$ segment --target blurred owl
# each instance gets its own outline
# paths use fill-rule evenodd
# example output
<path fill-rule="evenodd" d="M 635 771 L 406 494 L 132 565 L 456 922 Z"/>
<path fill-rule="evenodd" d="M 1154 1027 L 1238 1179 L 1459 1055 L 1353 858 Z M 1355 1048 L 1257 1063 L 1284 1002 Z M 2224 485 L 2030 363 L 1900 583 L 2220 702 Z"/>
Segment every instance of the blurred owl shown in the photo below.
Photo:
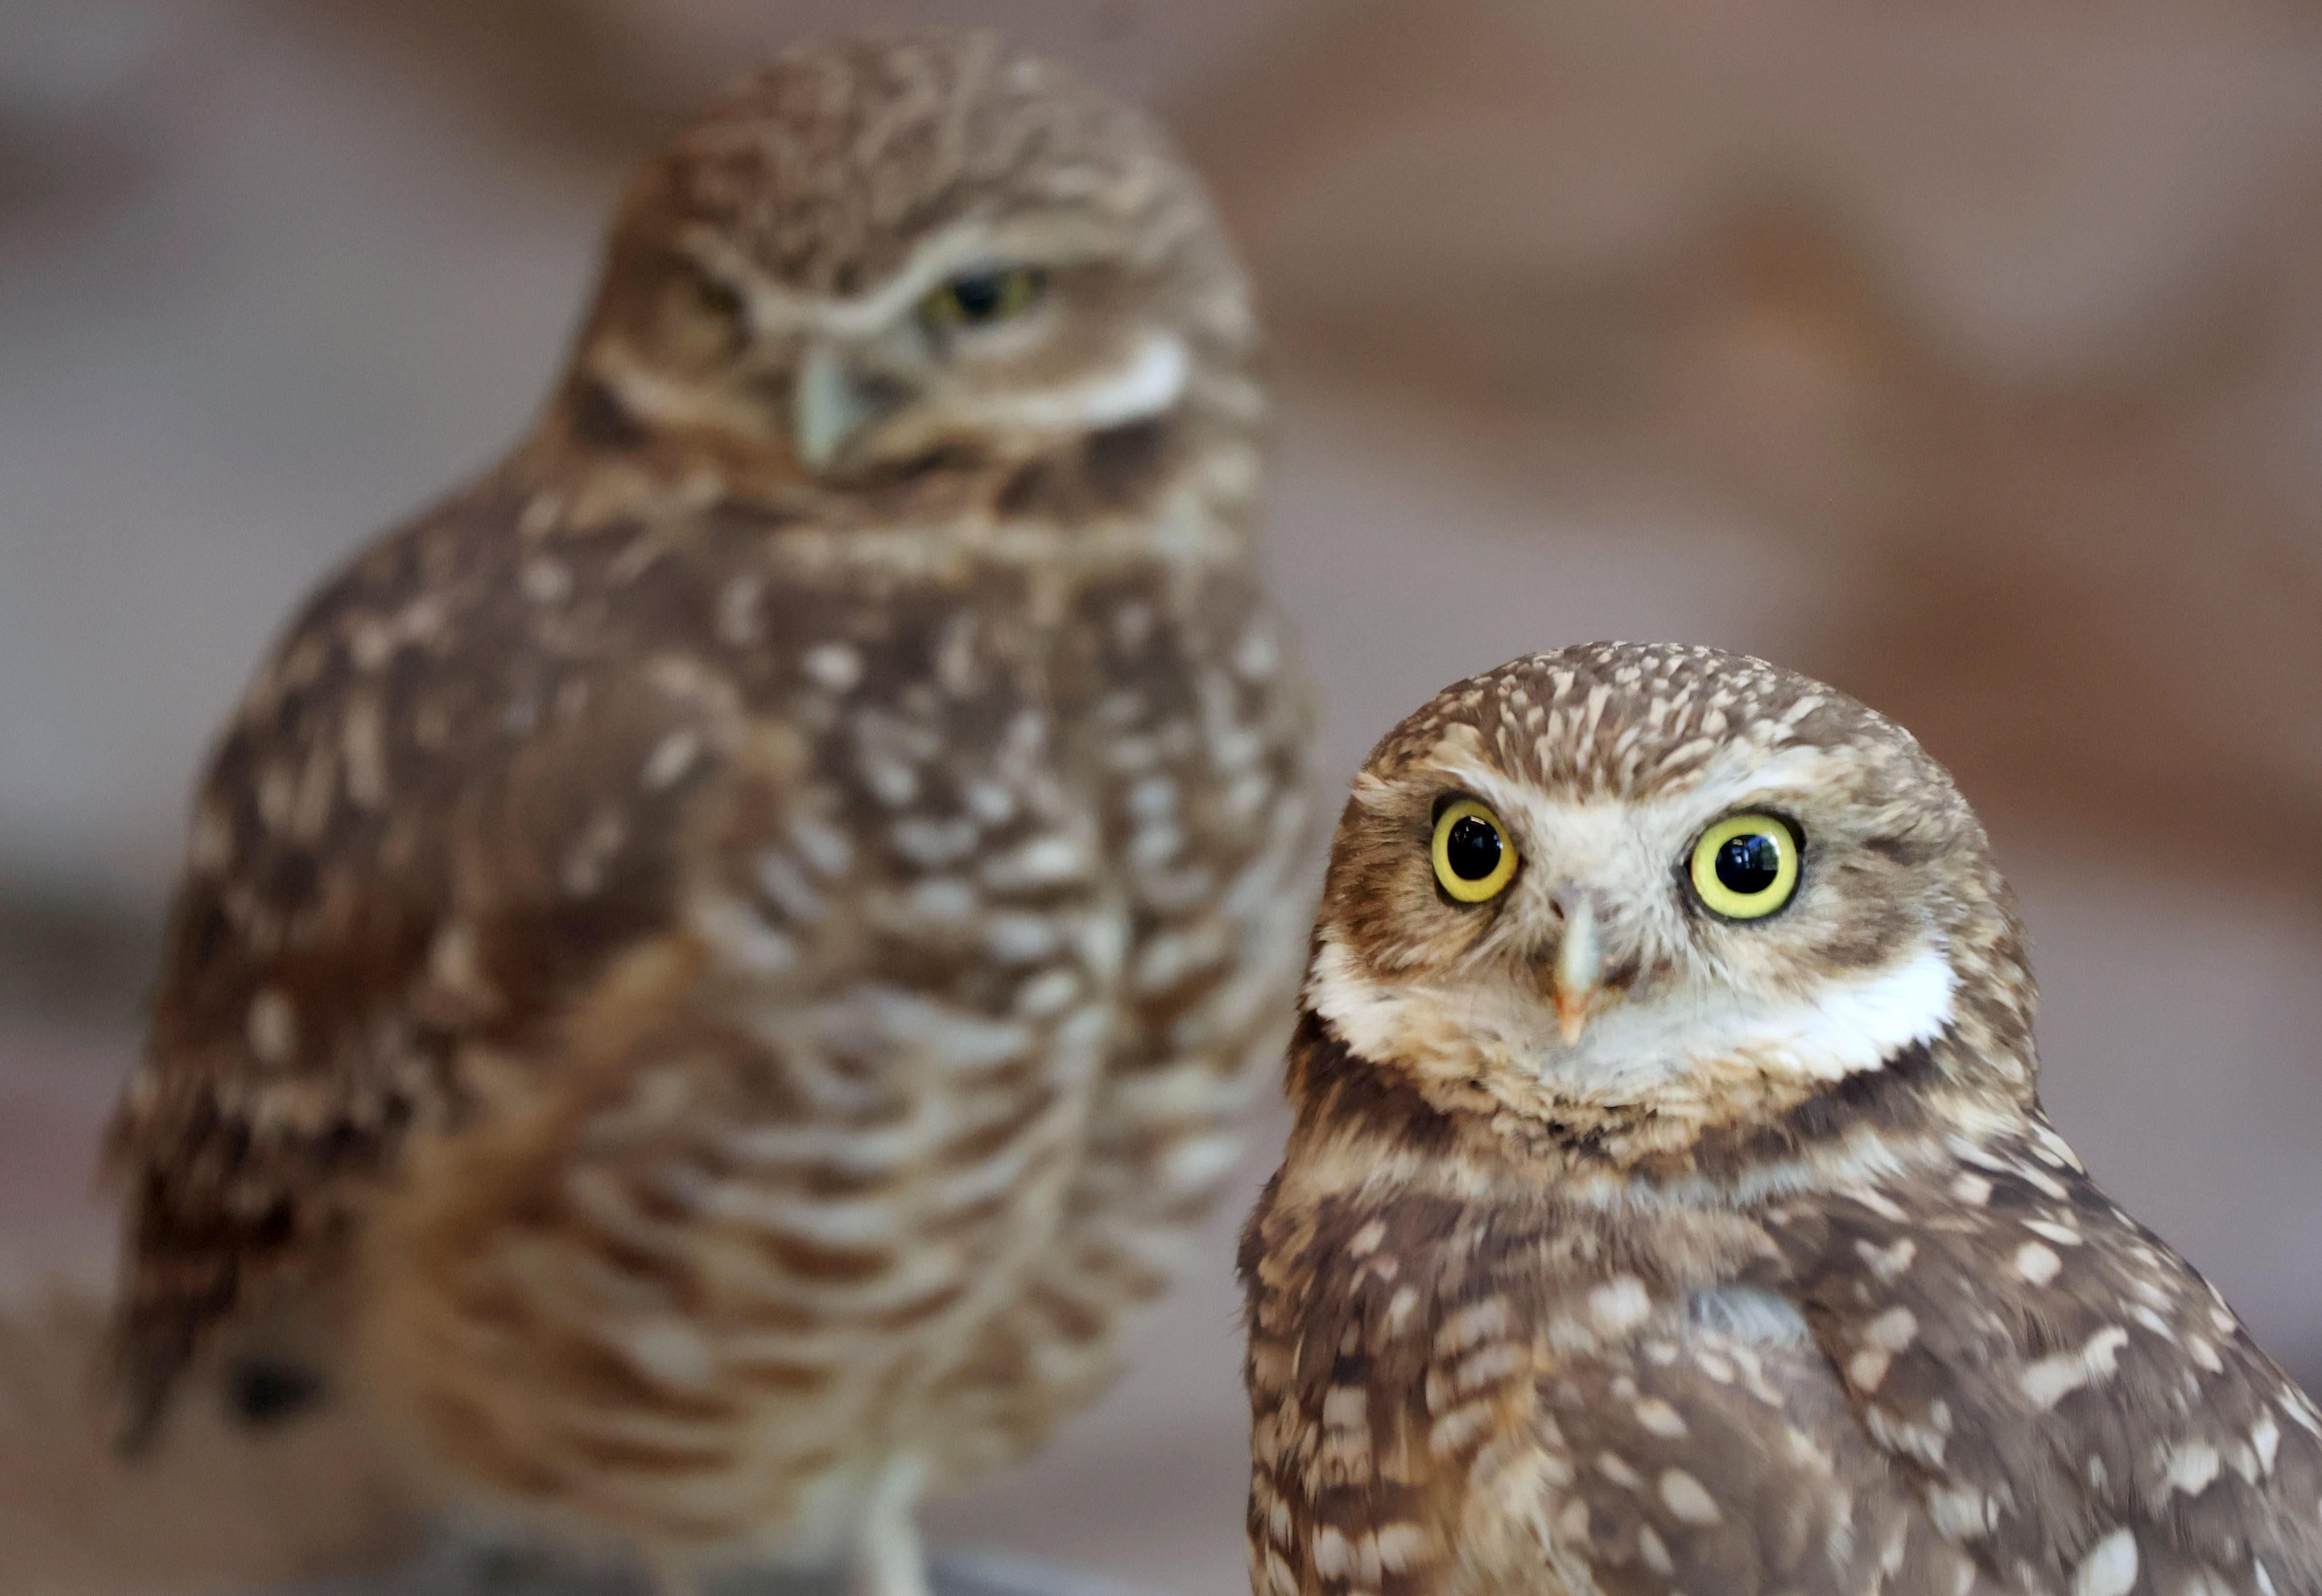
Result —
<path fill-rule="evenodd" d="M 675 1582 L 727 1555 L 845 1563 L 883 1596 L 923 1589 L 914 1500 L 1028 1453 L 1110 1378 L 1125 1314 L 1161 1289 L 1239 1153 L 1234 1119 L 1286 1035 L 1305 930 L 1307 692 L 1253 558 L 1260 394 L 1249 296 L 1197 184 L 1145 119 L 1055 67 L 975 37 L 905 36 L 792 53 L 739 87 L 645 165 L 619 209 L 597 300 L 538 427 L 479 482 L 363 552 L 299 614 L 228 726 L 199 794 L 145 1063 L 125 1093 L 113 1146 L 131 1201 L 121 1354 L 139 1426 L 150 1428 L 187 1370 L 287 1322 L 347 1353 L 326 1364 L 460 1500 L 632 1545 Z M 301 1394 L 260 1365 L 240 1389 L 258 1409 Z"/>
<path fill-rule="evenodd" d="M 1244 1241 L 1255 1454 L 1248 1537 L 1259 1596 L 1517 1592 L 1970 1596 L 2291 1596 L 2322 1591 L 2322 1416 L 2193 1270 L 2105 1197 L 2040 1110 L 2024 933 L 1983 832 L 1946 775 L 1903 730 L 1828 689 L 1761 662 L 1696 648 L 1598 644 L 1528 658 L 1452 687 L 1387 736 L 1359 775 L 1338 833 L 1290 1064 L 1296 1127 Z"/>

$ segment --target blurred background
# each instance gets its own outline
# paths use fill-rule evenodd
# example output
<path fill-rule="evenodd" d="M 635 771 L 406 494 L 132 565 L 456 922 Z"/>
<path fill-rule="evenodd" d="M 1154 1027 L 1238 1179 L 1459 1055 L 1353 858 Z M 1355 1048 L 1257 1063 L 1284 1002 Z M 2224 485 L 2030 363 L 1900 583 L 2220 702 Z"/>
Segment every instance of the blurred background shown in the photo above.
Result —
<path fill-rule="evenodd" d="M 1827 679 L 1906 723 L 1961 778 L 2025 901 L 2043 984 L 2047 1101 L 2101 1180 L 2204 1270 L 2311 1389 L 2322 1384 L 2322 12 L 2299 0 L 1968 0 L 1870 7 L 1813 0 L 0 0 L 0 1592 L 191 1591 L 261 1583 L 397 1548 L 409 1518 L 361 1436 L 324 1427 L 254 1443 L 191 1427 L 157 1468 L 120 1472 L 87 1432 L 83 1351 L 108 1269 L 109 1217 L 89 1186 L 96 1135 L 129 1058 L 196 761 L 288 606 L 352 547 L 495 457 L 543 396 L 592 272 L 598 231 L 626 165 L 722 80 L 791 39 L 865 22 L 975 21 L 1071 59 L 1156 107 L 1210 178 L 1262 287 L 1280 406 L 1271 560 L 1329 694 L 1328 774 L 1348 775 L 1374 737 L 1443 683 L 1523 651 L 1600 637 L 1686 638 L 1760 653 Z M 1132 1380 L 1024 1476 L 934 1516 L 937 1541 L 1068 1560 L 1163 1596 L 1238 1591 L 1246 1455 L 1230 1242 L 1239 1212 L 1221 1215 L 1204 1272 L 1161 1311 Z M 1248 1170 L 1253 1189 L 1279 1146 L 1275 1117 Z"/>

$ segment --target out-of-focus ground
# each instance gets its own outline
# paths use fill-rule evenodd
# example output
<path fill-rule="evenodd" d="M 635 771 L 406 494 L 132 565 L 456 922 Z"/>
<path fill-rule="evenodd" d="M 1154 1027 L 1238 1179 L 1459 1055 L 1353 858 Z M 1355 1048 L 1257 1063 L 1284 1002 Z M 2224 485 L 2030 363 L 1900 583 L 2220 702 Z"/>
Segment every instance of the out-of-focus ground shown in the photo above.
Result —
<path fill-rule="evenodd" d="M 1685 637 L 1760 652 L 1820 674 L 1901 718 L 1961 776 L 2025 898 L 2043 980 L 2048 1102 L 2101 1180 L 2203 1268 L 2309 1385 L 2322 1377 L 2322 14 L 2292 0 L 1865 7 L 1833 1 L 1179 0 L 0 0 L 0 1594 L 78 1596 L 263 1584 L 396 1548 L 409 1518 L 352 1426 L 238 1439 L 200 1412 L 146 1470 L 112 1462 L 94 1430 L 87 1354 L 110 1225 L 87 1179 L 104 1109 L 126 1061 L 189 778 L 205 742 L 291 601 L 354 543 L 489 460 L 523 424 L 560 356 L 623 163 L 717 82 L 780 41 L 850 21 L 977 18 L 1066 55 L 1157 106 L 1211 178 L 1264 288 L 1282 404 L 1273 562 L 1330 695 L 1325 769 L 1342 778 L 1375 735 L 1446 681 L 1522 651 L 1601 636 Z M 1120 1392 L 1022 1476 L 930 1516 L 937 1541 L 1060 1558 L 1167 1596 L 1238 1590 L 1244 1454 L 1229 1212 Z"/>

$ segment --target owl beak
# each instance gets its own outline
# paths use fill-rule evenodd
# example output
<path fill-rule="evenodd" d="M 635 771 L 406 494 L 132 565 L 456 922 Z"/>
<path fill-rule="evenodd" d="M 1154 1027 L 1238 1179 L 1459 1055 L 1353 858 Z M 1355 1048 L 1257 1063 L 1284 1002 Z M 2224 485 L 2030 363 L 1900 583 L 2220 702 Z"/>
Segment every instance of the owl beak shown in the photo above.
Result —
<path fill-rule="evenodd" d="M 1568 1045 L 1577 1043 L 1598 998 L 1603 953 L 1594 895 L 1581 888 L 1559 888 L 1550 896 L 1565 915 L 1565 928 L 1558 949 L 1555 974 L 1555 1001 L 1563 1041 Z"/>
<path fill-rule="evenodd" d="M 794 393 L 793 441 L 799 459 L 812 470 L 822 471 L 839 461 L 856 439 L 895 410 L 901 397 L 896 383 L 864 377 L 836 351 L 819 345 L 810 348 L 799 372 Z"/>

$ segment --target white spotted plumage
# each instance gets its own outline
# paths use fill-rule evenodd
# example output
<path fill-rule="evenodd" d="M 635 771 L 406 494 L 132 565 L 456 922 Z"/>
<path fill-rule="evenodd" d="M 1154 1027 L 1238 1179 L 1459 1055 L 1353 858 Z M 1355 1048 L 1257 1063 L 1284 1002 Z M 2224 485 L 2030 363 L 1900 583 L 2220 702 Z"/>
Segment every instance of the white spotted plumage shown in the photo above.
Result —
<path fill-rule="evenodd" d="M 1237 1119 L 1290 1022 L 1309 844 L 1306 689 L 1255 561 L 1257 394 L 1247 289 L 1195 183 L 1142 116 L 1056 68 L 975 37 L 914 36 L 794 52 L 745 83 L 644 166 L 616 220 L 599 296 L 539 427 L 479 483 L 367 550 L 308 602 L 230 725 L 203 787 L 148 1063 L 123 1099 L 115 1156 L 134 1189 L 123 1369 L 142 1416 L 293 1309 L 335 1385 L 357 1390 L 450 1494 L 638 1550 L 673 1581 L 721 1556 L 844 1558 L 874 1596 L 922 1589 L 911 1504 L 1029 1452 L 1111 1378 L 1126 1316 L 1165 1285 L 1239 1154 Z"/>
<path fill-rule="evenodd" d="M 1248 1527 L 1253 1590 L 1266 1596 L 1792 1591 L 1805 1596 L 2144 1596 L 2322 1590 L 2322 1418 L 2197 1273 L 2108 1201 L 2042 1113 L 2034 1087 L 2033 990 L 2019 924 L 1979 828 L 1943 772 L 1900 730 L 1819 684 L 1706 649 L 1600 643 L 1519 661 L 1450 689 L 1383 741 L 1360 775 L 1336 841 L 1289 1072 L 1297 1126 L 1244 1239 L 1254 1458 Z M 1800 858 L 1789 897 L 1737 918 L 1713 903 L 1689 861 L 1729 816 L 1782 829 Z M 1436 821 L 1483 806 L 1517 866 L 1447 878 L 1430 849 Z M 1393 1528 L 1397 1567 L 1371 1549 Z"/>

